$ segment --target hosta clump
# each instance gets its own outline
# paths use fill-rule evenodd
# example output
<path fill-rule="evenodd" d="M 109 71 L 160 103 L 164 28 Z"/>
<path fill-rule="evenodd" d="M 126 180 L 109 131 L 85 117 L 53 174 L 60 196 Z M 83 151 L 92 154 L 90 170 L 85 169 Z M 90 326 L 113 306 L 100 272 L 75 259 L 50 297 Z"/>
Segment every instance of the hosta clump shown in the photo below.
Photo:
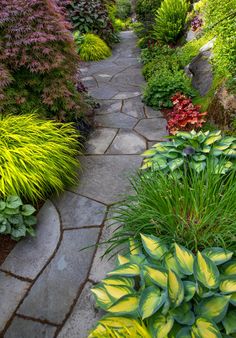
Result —
<path fill-rule="evenodd" d="M 166 337 L 189 338 L 227 337 L 234 337 L 236 332 L 236 262 L 233 258 L 233 252 L 217 247 L 209 248 L 195 255 L 186 248 L 175 243 L 171 245 L 164 244 L 158 237 L 141 234 L 142 246 L 136 245 L 131 248 L 130 255 L 124 256 L 118 255 L 118 266 L 108 274 L 106 278 L 92 289 L 95 296 L 97 305 L 104 310 L 111 316 L 134 318 L 139 321 L 143 320 L 149 331 L 151 337 L 161 338 Z M 115 322 L 116 317 L 110 320 Z"/>
<path fill-rule="evenodd" d="M 144 163 L 142 169 L 151 168 L 155 170 L 160 170 L 166 173 L 173 172 L 177 172 L 181 175 L 183 169 L 190 168 L 199 172 L 203 171 L 206 167 L 208 162 L 212 163 L 215 172 L 224 174 L 226 173 L 235 167 L 236 147 L 236 137 L 223 137 L 220 131 L 208 132 L 201 132 L 192 131 L 190 132 L 178 132 L 175 136 L 171 136 L 171 141 L 164 142 L 155 144 L 151 150 L 147 150 L 143 155 L 149 157 L 144 160 Z"/>
<path fill-rule="evenodd" d="M 13 240 L 18 240 L 24 237 L 28 234 L 34 236 L 35 232 L 33 226 L 37 223 L 36 217 L 32 214 L 34 214 L 36 210 L 32 205 L 28 204 L 23 204 L 22 200 L 17 196 L 9 196 L 5 199 L 0 199 L 0 235 L 10 235 Z"/>

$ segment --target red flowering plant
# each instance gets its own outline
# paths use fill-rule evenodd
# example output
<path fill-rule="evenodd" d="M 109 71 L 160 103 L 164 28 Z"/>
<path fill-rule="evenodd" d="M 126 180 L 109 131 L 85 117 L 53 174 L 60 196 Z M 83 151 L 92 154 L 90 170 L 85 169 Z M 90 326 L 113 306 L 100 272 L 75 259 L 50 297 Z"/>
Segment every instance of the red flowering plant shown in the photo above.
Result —
<path fill-rule="evenodd" d="M 168 123 L 167 124 L 167 129 L 171 135 L 175 135 L 179 131 L 187 131 L 196 130 L 202 126 L 205 121 L 206 123 L 205 117 L 208 112 L 200 113 L 200 106 L 193 104 L 191 99 L 180 93 L 176 93 L 171 99 L 173 104 L 173 110 L 167 116 Z"/>

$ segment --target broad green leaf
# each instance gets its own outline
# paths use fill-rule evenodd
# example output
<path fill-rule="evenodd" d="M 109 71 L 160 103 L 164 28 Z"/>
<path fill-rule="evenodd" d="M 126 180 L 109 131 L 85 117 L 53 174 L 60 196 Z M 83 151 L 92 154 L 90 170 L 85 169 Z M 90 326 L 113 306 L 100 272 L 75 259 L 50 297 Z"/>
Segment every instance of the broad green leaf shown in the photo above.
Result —
<path fill-rule="evenodd" d="M 184 159 L 178 158 L 180 159 L 176 158 L 178 159 L 175 159 L 169 162 L 168 165 L 171 171 L 173 171 L 182 166 L 184 162 Z"/>
<path fill-rule="evenodd" d="M 192 338 L 192 336 L 190 332 L 190 327 L 184 327 L 177 333 L 176 338 Z"/>
<path fill-rule="evenodd" d="M 236 305 L 236 292 L 231 294 L 230 303 L 234 305 L 235 307 Z"/>
<path fill-rule="evenodd" d="M 165 293 L 160 291 L 160 289 L 154 286 L 150 286 L 143 291 L 140 298 L 139 308 L 140 314 L 141 312 L 142 319 L 148 318 L 149 317 L 158 311 L 163 304 L 166 298 L 166 297 Z"/>
<path fill-rule="evenodd" d="M 181 272 L 185 274 L 185 275 L 189 275 L 193 274 L 194 255 L 193 255 L 191 251 L 182 246 L 175 243 L 175 248 L 176 258 L 178 263 L 180 267 Z"/>
<path fill-rule="evenodd" d="M 236 275 L 236 260 L 233 260 L 227 263 L 222 266 L 223 272 L 223 274 L 227 276 Z"/>
<path fill-rule="evenodd" d="M 216 265 L 219 265 L 224 263 L 231 259 L 233 255 L 233 252 L 229 251 L 219 247 L 213 247 L 205 249 L 204 249 L 202 253 L 212 260 Z"/>
<path fill-rule="evenodd" d="M 230 297 L 231 296 L 217 295 L 212 296 L 212 297 L 204 299 L 197 305 L 195 310 L 196 314 L 205 318 L 212 320 L 216 323 L 218 323 L 224 318 L 226 313 L 228 309 Z"/>
<path fill-rule="evenodd" d="M 190 303 L 182 303 L 180 306 L 170 312 L 171 314 L 178 323 L 182 325 L 191 325 L 195 322 L 195 318 L 194 314 L 191 310 L 191 306 Z"/>
<path fill-rule="evenodd" d="M 199 252 L 198 252 L 194 262 L 194 272 L 195 278 L 199 281 L 206 287 L 210 289 L 214 289 L 218 287 L 219 283 L 219 272 L 214 262 L 212 261 L 207 257 Z"/>
<path fill-rule="evenodd" d="M 95 296 L 96 302 L 102 309 L 107 310 L 113 303 L 112 299 L 110 297 L 103 286 L 99 285 L 91 289 L 91 291 Z"/>
<path fill-rule="evenodd" d="M 185 139 L 192 139 L 192 134 L 188 132 L 180 131 L 182 132 L 177 132 L 176 136 L 181 137 Z"/>
<path fill-rule="evenodd" d="M 107 275 L 110 276 L 116 276 L 129 277 L 138 276 L 140 273 L 140 269 L 138 265 L 129 263 L 127 263 L 125 264 L 120 266 L 114 270 L 108 273 Z"/>
<path fill-rule="evenodd" d="M 121 298 L 127 295 L 130 295 L 134 293 L 134 290 L 129 287 L 121 285 L 110 285 L 104 284 L 103 286 L 106 291 L 110 297 L 113 301 L 116 301 Z"/>
<path fill-rule="evenodd" d="M 117 277 L 119 276 L 115 277 L 115 276 L 113 277 L 108 277 L 102 280 L 103 285 L 104 284 L 111 285 L 123 285 L 131 287 L 135 286 L 134 285 L 134 280 L 133 278 Z"/>
<path fill-rule="evenodd" d="M 174 271 L 170 270 L 168 273 L 167 287 L 169 299 L 171 303 L 174 308 L 179 306 L 183 301 L 184 297 L 184 287 L 183 283 L 179 277 L 178 277 Z"/>
<path fill-rule="evenodd" d="M 168 335 L 172 328 L 174 323 L 174 318 L 169 316 L 167 317 L 166 317 L 162 315 L 158 315 L 157 317 L 156 315 L 155 321 L 153 324 L 153 326 L 156 331 L 156 338 L 164 338 L 168 337 Z"/>
<path fill-rule="evenodd" d="M 232 310 L 234 311 L 229 311 L 222 322 L 226 332 L 228 334 L 236 333 L 236 310 Z"/>
<path fill-rule="evenodd" d="M 22 206 L 21 211 L 21 212 L 23 216 L 29 216 L 35 213 L 36 210 L 32 205 L 26 204 Z"/>
<path fill-rule="evenodd" d="M 126 257 L 122 255 L 118 254 L 117 259 L 119 265 L 122 265 L 126 264 L 130 262 L 130 261 L 131 260 Z"/>
<path fill-rule="evenodd" d="M 6 207 L 10 209 L 15 209 L 22 205 L 23 204 L 19 196 L 9 196 L 6 201 Z"/>
<path fill-rule="evenodd" d="M 14 215 L 19 214 L 19 208 L 15 208 L 14 210 L 14 208 L 10 208 L 6 207 L 4 211 L 5 214 L 8 215 Z"/>
<path fill-rule="evenodd" d="M 236 154 L 236 150 L 232 149 L 228 149 L 224 151 L 224 154 L 230 156 L 235 156 Z"/>
<path fill-rule="evenodd" d="M 148 254 L 151 257 L 158 260 L 162 259 L 164 255 L 167 251 L 167 246 L 158 238 L 152 235 L 147 235 L 141 234 L 142 243 L 145 250 Z"/>
<path fill-rule="evenodd" d="M 196 170 L 197 174 L 198 173 L 202 172 L 205 168 L 206 166 L 206 162 L 195 162 L 194 160 L 190 162 L 190 167 L 195 170 Z"/>
<path fill-rule="evenodd" d="M 142 156 L 149 157 L 147 156 L 152 156 L 156 154 L 156 150 L 154 149 L 148 149 L 150 150 L 146 150 L 146 151 L 142 153 Z"/>
<path fill-rule="evenodd" d="M 32 216 L 24 216 L 24 223 L 27 225 L 31 226 L 36 224 L 37 223 L 37 219 L 36 217 L 31 215 Z"/>
<path fill-rule="evenodd" d="M 181 278 L 183 276 L 181 270 L 180 272 L 180 267 L 177 261 L 177 259 L 175 255 L 174 255 L 170 252 L 169 252 L 165 255 L 164 259 L 165 265 L 168 270 L 170 270 L 170 269 L 177 273 L 177 276 L 178 274 Z"/>
<path fill-rule="evenodd" d="M 206 156 L 204 155 L 196 154 L 198 155 L 194 155 L 193 158 L 196 162 L 201 162 L 206 160 Z"/>
<path fill-rule="evenodd" d="M 144 268 L 144 269 L 149 277 L 153 282 L 154 283 L 163 288 L 166 288 L 167 284 L 167 272 L 164 268 L 160 267 L 156 267 L 154 268 L 150 266 L 145 265 Z"/>
<path fill-rule="evenodd" d="M 197 319 L 195 324 L 192 328 L 191 333 L 191 338 L 222 338 L 221 334 L 218 328 L 214 323 L 209 320 L 202 317 L 201 317 Z"/>
<path fill-rule="evenodd" d="M 183 281 L 184 289 L 184 301 L 187 302 L 191 300 L 195 294 L 196 290 L 196 283 L 189 281 Z"/>
<path fill-rule="evenodd" d="M 6 203 L 4 201 L 0 200 L 0 211 L 3 211 L 5 209 L 6 205 Z"/>
<path fill-rule="evenodd" d="M 11 232 L 12 238 L 13 236 L 16 240 L 17 239 L 21 237 L 25 237 L 26 233 L 26 229 L 25 225 L 21 225 L 20 227 L 16 228 L 12 228 Z"/>
<path fill-rule="evenodd" d="M 218 135 L 213 135 L 208 138 L 207 139 L 204 143 L 206 145 L 211 145 L 217 141 L 221 140 L 222 136 L 220 134 Z"/>
<path fill-rule="evenodd" d="M 119 300 L 113 305 L 106 310 L 110 313 L 112 313 L 118 315 L 136 315 L 138 310 L 139 302 L 139 297 L 136 295 L 127 295 Z"/>
<path fill-rule="evenodd" d="M 236 275 L 232 276 L 230 276 L 222 280 L 219 287 L 220 287 L 221 292 L 225 293 L 226 294 L 230 294 L 236 292 Z"/>

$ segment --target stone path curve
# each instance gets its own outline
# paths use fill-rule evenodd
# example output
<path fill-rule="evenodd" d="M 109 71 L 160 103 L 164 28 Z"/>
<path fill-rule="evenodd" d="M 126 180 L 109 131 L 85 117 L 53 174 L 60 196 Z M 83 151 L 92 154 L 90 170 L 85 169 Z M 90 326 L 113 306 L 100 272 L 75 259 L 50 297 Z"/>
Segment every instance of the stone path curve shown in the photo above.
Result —
<path fill-rule="evenodd" d="M 84 84 L 89 88 L 89 93 L 101 103 L 95 117 L 96 127 L 87 144 L 86 156 L 81 159 L 83 169 L 78 187 L 64 193 L 59 197 L 46 202 L 40 211 L 37 237 L 33 239 L 29 238 L 17 244 L 0 268 L 0 336 L 6 338 L 87 338 L 88 332 L 101 314 L 94 306 L 90 290 L 91 286 L 102 279 L 111 268 L 114 262 L 100 259 L 104 248 L 93 246 L 109 237 L 111 229 L 107 220 L 112 213 L 112 205 L 121 199 L 124 194 L 131 191 L 128 177 L 138 169 L 142 160 L 139 155 L 155 141 L 163 140 L 166 124 L 160 113 L 145 106 L 141 101 L 141 89 L 145 83 L 141 73 L 141 67 L 138 61 L 139 51 L 136 46 L 136 36 L 131 32 L 122 32 L 121 41 L 114 50 L 113 56 L 104 61 L 85 64 L 81 70 Z M 92 246 L 88 250 L 81 251 L 85 246 Z"/>

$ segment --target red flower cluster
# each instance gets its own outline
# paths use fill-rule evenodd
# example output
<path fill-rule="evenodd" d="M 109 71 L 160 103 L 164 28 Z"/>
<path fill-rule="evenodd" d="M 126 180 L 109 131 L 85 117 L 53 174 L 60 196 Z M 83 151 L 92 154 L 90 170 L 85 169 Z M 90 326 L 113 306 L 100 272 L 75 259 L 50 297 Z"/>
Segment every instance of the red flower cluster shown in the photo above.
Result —
<path fill-rule="evenodd" d="M 172 112 L 168 114 L 168 120 L 167 129 L 171 135 L 175 135 L 179 131 L 188 131 L 195 130 L 201 127 L 204 122 L 206 122 L 204 118 L 207 114 L 207 112 L 201 113 L 199 111 L 201 106 L 194 105 L 191 99 L 180 93 L 178 93 L 172 97 L 172 101 L 174 106 Z"/>

